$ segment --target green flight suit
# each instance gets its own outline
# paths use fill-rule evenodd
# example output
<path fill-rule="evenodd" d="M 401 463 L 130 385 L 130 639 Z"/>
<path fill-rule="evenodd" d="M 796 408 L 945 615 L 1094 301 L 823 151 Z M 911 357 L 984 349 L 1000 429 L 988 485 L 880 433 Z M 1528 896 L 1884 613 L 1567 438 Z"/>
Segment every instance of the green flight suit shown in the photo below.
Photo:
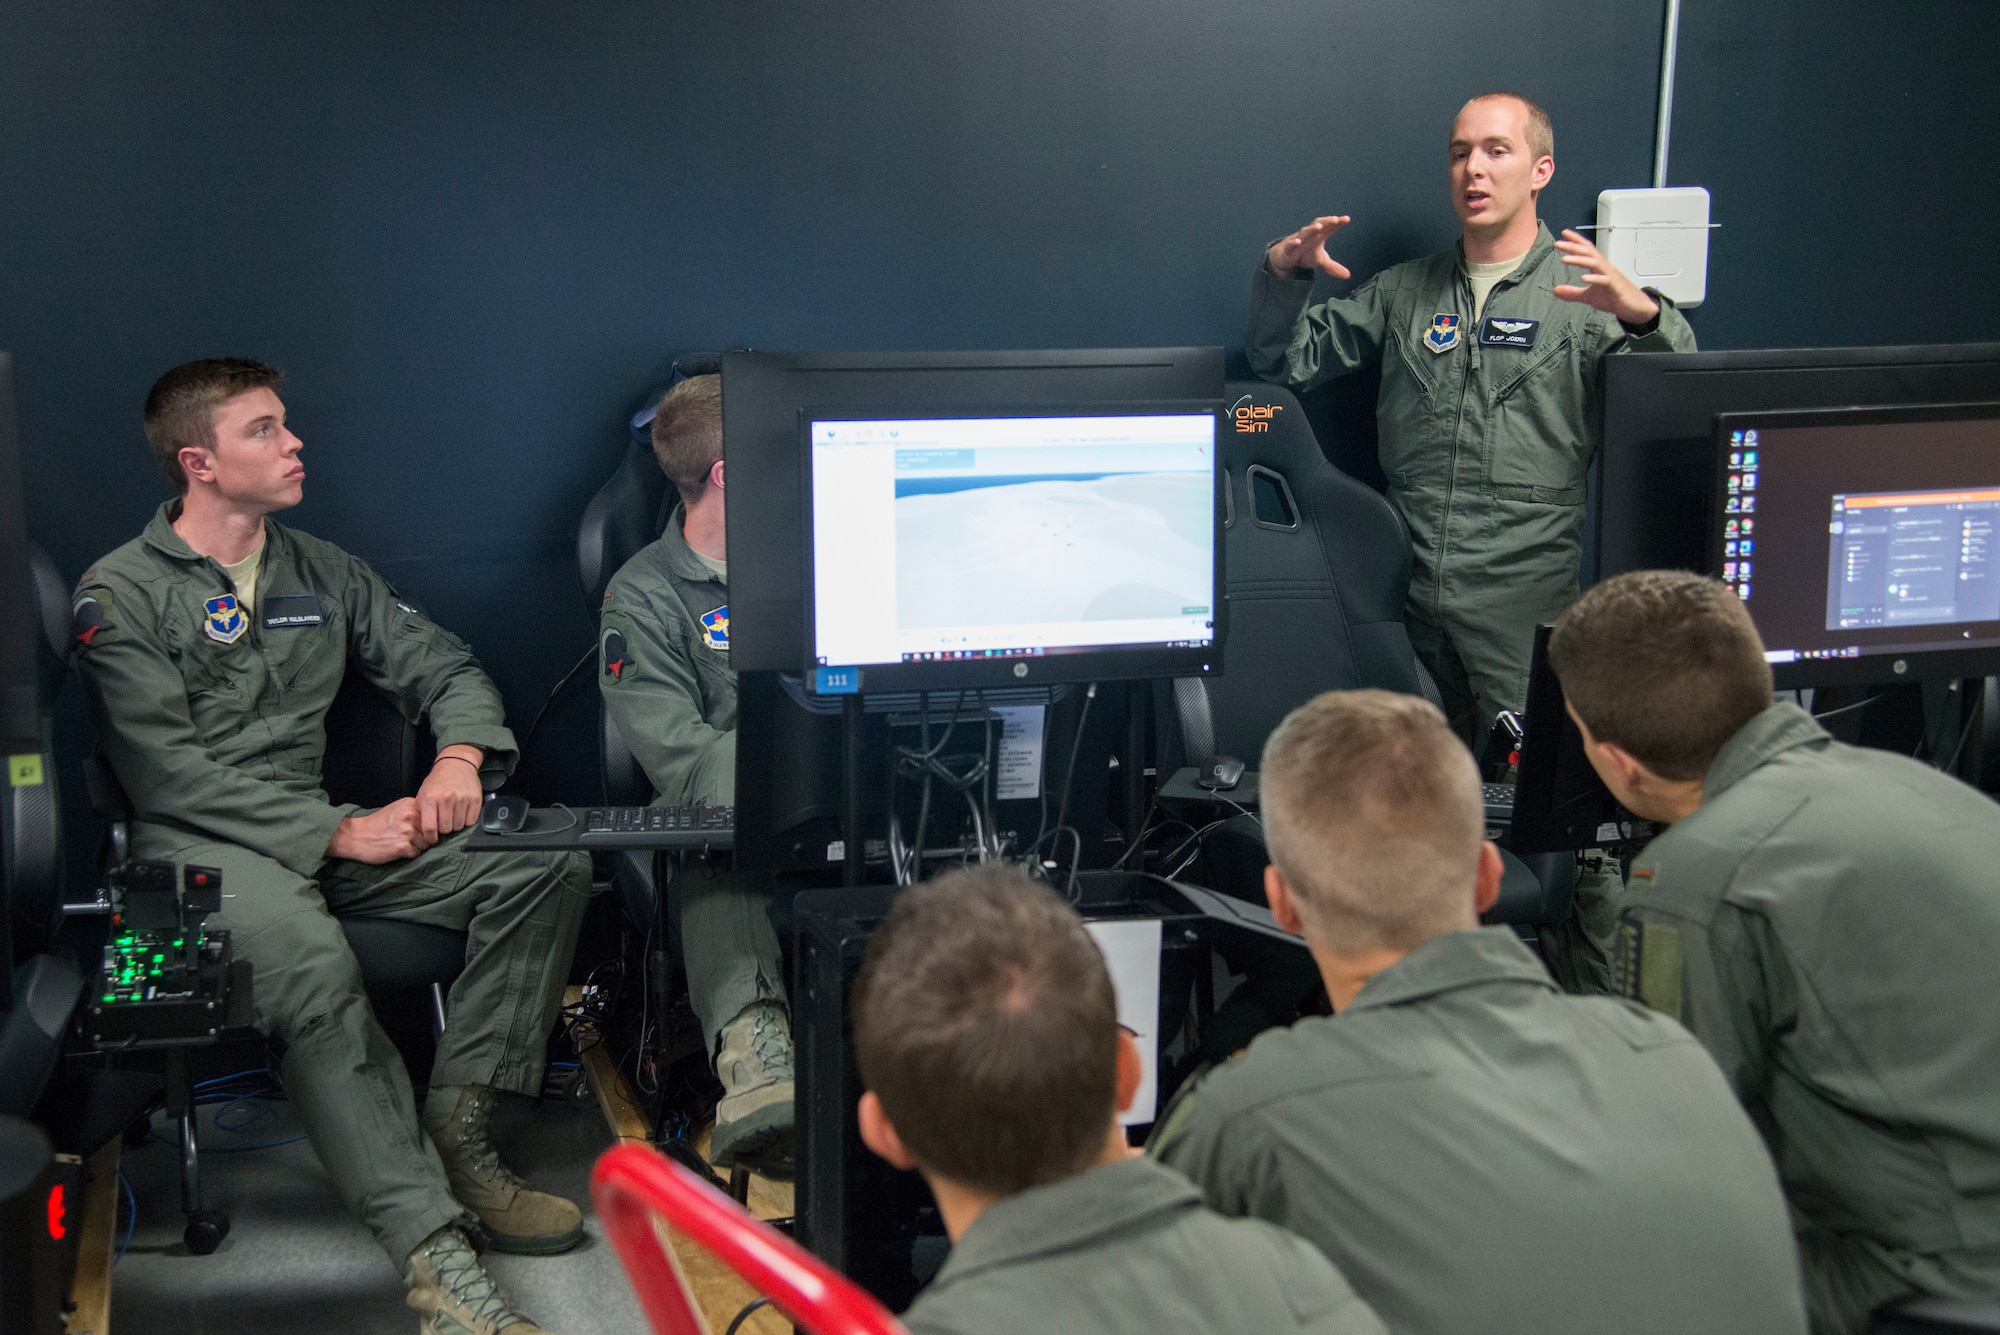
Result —
<path fill-rule="evenodd" d="M 1778 703 L 1749 722 L 1723 747 L 1706 774 L 1700 807 L 1652 842 L 1634 862 L 1623 896 L 1615 962 L 1620 987 L 1682 1021 L 1709 1049 L 1768 1142 L 1794 1213 L 1815 1331 L 1861 1331 L 1877 1303 L 1912 1290 L 1965 1298 L 2000 1297 L 2000 835 L 2000 807 L 1972 788 L 1902 756 L 1839 744 L 1797 706 Z"/>
<path fill-rule="evenodd" d="M 604 705 L 620 735 L 651 781 L 661 804 L 734 804 L 737 687 L 728 656 L 728 592 L 726 582 L 694 553 L 684 538 L 685 507 L 677 507 L 662 536 L 634 555 L 614 576 L 605 593 L 600 622 L 600 687 Z M 781 957 L 766 897 L 738 890 L 727 868 L 690 860 L 681 871 L 680 938 L 691 1000 L 712 1056 L 720 1029 L 759 1000 L 783 1000 Z"/>
<path fill-rule="evenodd" d="M 1144 1158 L 1134 1157 L 993 1203 L 965 1232 L 935 1279 L 901 1318 L 913 1335 L 1163 1335 L 1167 1332 L 1241 1332 L 1247 1335 L 1317 1332 L 1321 1335 L 1379 1335 L 1385 1327 L 1327 1261 L 1305 1242 L 1260 1221 L 1224 1219 L 1202 1206 L 1200 1195 L 1182 1176 Z"/>
<path fill-rule="evenodd" d="M 1522 709 L 1535 626 L 1552 618 L 1577 597 L 1586 473 L 1599 441 L 1601 360 L 1610 353 L 1694 351 L 1695 336 L 1671 301 L 1661 298 L 1657 328 L 1635 334 L 1609 315 L 1552 294 L 1571 273 L 1544 225 L 1522 263 L 1490 291 L 1477 326 L 1461 248 L 1393 266 L 1362 283 L 1351 295 L 1310 306 L 1312 278 L 1278 278 L 1259 264 L 1245 349 L 1254 374 L 1302 392 L 1367 365 L 1380 364 L 1379 455 L 1391 499 L 1410 529 L 1415 560 L 1406 609 L 1411 640 L 1443 692 L 1456 728 L 1484 730 L 1501 709 Z"/>
<path fill-rule="evenodd" d="M 365 999 L 357 963 L 331 911 L 430 924 L 469 932 L 466 966 L 451 990 L 432 1081 L 537 1093 L 590 883 L 588 858 L 571 853 L 468 854 L 462 832 L 409 860 L 376 866 L 325 857 L 335 829 L 359 808 L 330 804 L 321 786 L 326 714 L 351 662 L 410 718 L 427 717 L 440 746 L 467 743 L 510 768 L 517 753 L 498 695 L 465 644 L 404 603 L 363 561 L 268 519 L 254 611 L 246 615 L 218 564 L 191 551 L 170 526 L 180 502 L 164 504 L 141 536 L 97 562 L 77 588 L 73 654 L 99 745 L 132 800 L 134 856 L 221 868 L 225 906 L 207 925 L 231 932 L 235 953 L 253 964 L 257 1025 L 286 1044 L 280 1073 L 316 1153 L 343 1200 L 373 1232 L 398 1266 L 426 1236 L 448 1223 L 474 1228 L 477 1220 L 452 1198 L 437 1152 L 421 1129 L 407 1073 Z"/>
<path fill-rule="evenodd" d="M 1370 979 L 1344 1011 L 1268 1032 L 1176 1103 L 1154 1137 L 1153 1153 L 1191 1176 L 1218 1212 L 1268 1219 L 1317 1244 L 1397 1335 L 1562 1335 L 1616 1331 L 1624 1335 L 1776 1335 L 1806 1328 L 1796 1260 L 1778 1181 L 1757 1135 L 1701 1046 L 1679 1027 L 1618 998 L 1567 998 L 1507 927 L 1445 932 Z"/>

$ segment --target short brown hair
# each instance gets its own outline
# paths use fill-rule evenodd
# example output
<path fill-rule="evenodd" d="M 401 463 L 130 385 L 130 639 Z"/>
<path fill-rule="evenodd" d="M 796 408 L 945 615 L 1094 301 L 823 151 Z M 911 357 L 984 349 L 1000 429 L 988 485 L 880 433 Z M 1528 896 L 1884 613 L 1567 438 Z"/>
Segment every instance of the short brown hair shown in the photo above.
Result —
<path fill-rule="evenodd" d="M 1497 98 L 1514 100 L 1523 106 L 1527 114 L 1527 143 L 1534 158 L 1553 157 L 1554 139 L 1552 120 L 1544 108 L 1527 96 L 1512 91 L 1496 90 L 1477 95 L 1467 103 Z"/>
<path fill-rule="evenodd" d="M 709 470 L 723 455 L 721 379 L 716 373 L 689 377 L 673 385 L 660 400 L 651 428 L 652 446 L 662 469 L 686 502 L 697 501 L 706 489 Z"/>
<path fill-rule="evenodd" d="M 143 414 L 144 431 L 161 466 L 180 494 L 186 494 L 188 482 L 178 456 L 184 448 L 215 448 L 214 409 L 235 396 L 258 388 L 276 388 L 284 373 L 264 363 L 248 358 L 227 357 L 197 360 L 174 367 L 156 380 L 146 397 Z"/>
<path fill-rule="evenodd" d="M 906 1148 L 926 1170 L 975 1189 L 1007 1195 L 1076 1175 L 1091 1164 L 1104 1146 L 1116 1102 L 1117 1012 L 1109 971 L 1075 911 L 1018 867 L 995 863 L 953 872 L 903 892 L 868 946 L 853 998 L 855 1049 L 862 1081 L 875 1095 Z"/>
<path fill-rule="evenodd" d="M 1261 763 L 1261 803 L 1269 852 L 1314 934 L 1340 953 L 1413 948 L 1437 934 L 1474 925 L 1474 889 L 1484 828 L 1484 810 L 1477 766 L 1440 711 L 1424 699 L 1378 690 L 1325 692 L 1287 715 L 1266 742 Z"/>
<path fill-rule="evenodd" d="M 1721 748 L 1743 725 L 1773 704 L 1773 678 L 1760 637 L 1739 597 L 1722 582 L 1686 571 L 1627 572 L 1595 585 L 1557 619 L 1549 644 L 1549 658 L 1568 702 L 1596 740 L 1617 745 L 1662 778 L 1682 781 L 1703 778 Z"/>

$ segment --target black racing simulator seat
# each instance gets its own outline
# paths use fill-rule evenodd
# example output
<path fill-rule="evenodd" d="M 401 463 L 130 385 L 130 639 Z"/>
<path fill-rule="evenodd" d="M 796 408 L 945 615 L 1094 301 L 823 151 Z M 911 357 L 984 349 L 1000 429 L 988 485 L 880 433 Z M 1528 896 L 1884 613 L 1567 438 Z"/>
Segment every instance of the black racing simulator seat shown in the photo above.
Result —
<path fill-rule="evenodd" d="M 1295 396 L 1283 387 L 1254 381 L 1228 382 L 1220 458 L 1225 470 L 1225 570 L 1229 620 L 1222 675 L 1215 679 L 1183 678 L 1172 683 L 1172 717 L 1179 733 L 1165 749 L 1201 773 L 1223 755 L 1254 766 L 1270 733 L 1288 712 L 1325 690 L 1375 688 L 1421 695 L 1441 706 L 1440 694 L 1414 653 L 1403 619 L 1413 561 L 1408 530 L 1385 497 L 1330 464 Z M 1543 869 L 1510 855 L 1501 898 L 1485 921 L 1528 925 L 1567 917 L 1574 872 L 1554 859 Z M 1215 831 L 1204 846 L 1216 889 L 1261 905 L 1266 851 L 1255 817 L 1239 816 Z M 1246 806 L 1255 805 L 1253 769 L 1236 789 L 1218 795 Z M 1185 771 L 1172 782 L 1177 793 L 1187 788 Z"/>

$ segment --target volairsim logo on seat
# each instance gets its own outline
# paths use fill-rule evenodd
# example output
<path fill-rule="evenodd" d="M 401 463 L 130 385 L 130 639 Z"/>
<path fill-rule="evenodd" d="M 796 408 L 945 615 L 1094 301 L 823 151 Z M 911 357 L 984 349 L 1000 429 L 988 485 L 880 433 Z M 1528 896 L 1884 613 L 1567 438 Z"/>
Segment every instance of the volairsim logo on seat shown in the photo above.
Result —
<path fill-rule="evenodd" d="M 1268 432 L 1271 419 L 1284 408 L 1282 404 L 1264 405 L 1250 403 L 1246 400 L 1239 401 L 1232 411 L 1237 433 L 1253 433 Z"/>

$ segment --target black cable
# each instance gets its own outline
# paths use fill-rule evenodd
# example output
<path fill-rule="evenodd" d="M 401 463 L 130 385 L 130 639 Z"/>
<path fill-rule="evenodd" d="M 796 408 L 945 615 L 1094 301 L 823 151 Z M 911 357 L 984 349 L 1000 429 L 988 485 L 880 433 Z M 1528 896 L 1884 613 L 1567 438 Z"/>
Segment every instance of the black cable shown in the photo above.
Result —
<path fill-rule="evenodd" d="M 581 671 L 595 660 L 598 654 L 598 645 L 594 642 L 578 661 L 558 682 L 541 705 L 521 740 L 517 758 L 517 769 L 526 761 L 533 740 L 544 717 L 555 701 Z"/>
<path fill-rule="evenodd" d="M 1878 693 L 1853 704 L 1843 706 L 1821 713 L 1815 713 L 1812 717 L 1816 720 L 1824 720 L 1858 710 L 1883 698 L 1883 693 Z"/>
<path fill-rule="evenodd" d="M 1961 755 L 1976 725 L 1982 721 L 1984 703 L 1976 702 L 1970 715 L 1948 760 L 1940 768 L 1941 772 L 1948 774 L 1954 773 Z"/>
<path fill-rule="evenodd" d="M 758 1297 L 747 1304 L 737 1314 L 726 1329 L 725 1335 L 736 1335 L 747 1318 L 757 1310 L 770 1305 L 770 1299 L 766 1297 Z"/>
<path fill-rule="evenodd" d="M 1084 737 L 1088 716 L 1097 691 L 1097 682 L 1091 682 L 1088 686 L 1065 770 L 1064 781 L 1059 793 L 1056 826 L 1059 830 L 1067 824 L 1067 807 L 1076 764 Z M 1037 845 L 1042 837 L 1038 834 Z"/>

